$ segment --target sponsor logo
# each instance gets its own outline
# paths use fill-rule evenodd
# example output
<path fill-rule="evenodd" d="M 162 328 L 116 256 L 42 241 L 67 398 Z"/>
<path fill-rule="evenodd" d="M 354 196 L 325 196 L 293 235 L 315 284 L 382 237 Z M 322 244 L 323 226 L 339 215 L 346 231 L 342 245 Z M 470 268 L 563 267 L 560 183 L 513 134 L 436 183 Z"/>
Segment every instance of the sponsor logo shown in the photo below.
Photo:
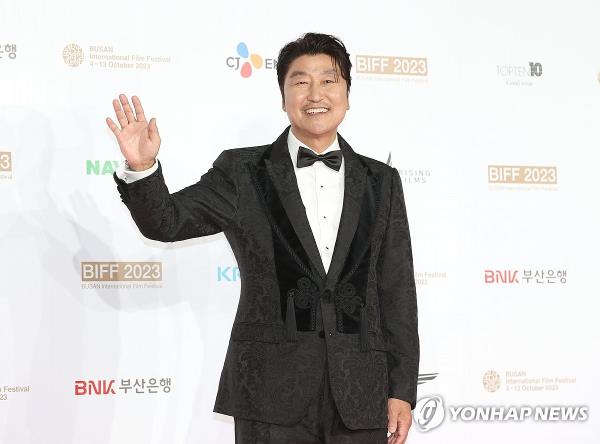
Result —
<path fill-rule="evenodd" d="M 486 391 L 491 392 L 497 392 L 503 387 L 505 392 L 537 392 L 548 391 L 553 392 L 573 386 L 577 383 L 577 378 L 563 375 L 559 376 L 551 376 L 547 375 L 541 376 L 529 376 L 525 370 L 510 370 L 499 373 L 493 370 L 485 372 L 483 379 L 483 386 Z M 502 381 L 502 375 L 505 379 Z"/>
<path fill-rule="evenodd" d="M 403 185 L 424 184 L 428 183 L 431 177 L 431 172 L 429 169 L 421 168 L 403 168 L 398 170 L 399 174 Z M 392 167 L 392 159 L 391 152 L 389 152 L 386 164 Z"/>
<path fill-rule="evenodd" d="M 427 58 L 419 57 L 386 56 L 368 55 L 356 55 L 355 60 L 356 74 L 363 74 L 386 75 L 415 76 L 428 76 L 428 71 Z"/>
<path fill-rule="evenodd" d="M 483 385 L 486 390 L 490 392 L 496 392 L 500 387 L 500 375 L 493 370 L 485 372 L 483 379 Z"/>
<path fill-rule="evenodd" d="M 121 52 L 115 51 L 114 47 L 109 45 L 92 45 L 87 47 L 88 57 L 88 64 L 91 68 L 106 69 L 148 70 L 160 65 L 164 65 L 171 62 L 171 56 L 162 56 L 125 52 Z M 85 59 L 85 54 L 82 46 L 76 43 L 70 43 L 63 48 L 62 56 L 65 64 L 71 67 L 78 67 L 82 65 Z"/>
<path fill-rule="evenodd" d="M 62 55 L 64 63 L 68 66 L 73 67 L 77 67 L 83 63 L 84 57 L 83 49 L 79 45 L 74 43 L 69 43 L 71 44 L 66 45 L 63 49 Z"/>
<path fill-rule="evenodd" d="M 512 269 L 488 269 L 484 271 L 484 284 L 491 284 L 558 284 L 556 283 L 567 284 L 567 271 L 563 269 L 526 269 L 522 270 Z"/>
<path fill-rule="evenodd" d="M 238 266 L 217 266 L 217 282 L 234 282 L 240 280 L 240 272 Z"/>
<path fill-rule="evenodd" d="M 74 380 L 74 396 L 111 396 L 119 394 L 127 395 L 131 390 L 131 394 L 156 394 L 160 392 L 165 393 L 170 393 L 172 385 L 171 378 L 150 378 L 123 378 L 118 380 L 112 379 L 84 380 Z"/>
<path fill-rule="evenodd" d="M 5 151 L 0 151 L 0 179 L 12 179 L 12 171 L 13 165 L 12 160 L 12 156 L 11 152 Z"/>
<path fill-rule="evenodd" d="M 420 385 L 426 383 L 435 379 L 438 375 L 438 373 L 427 373 L 423 374 L 419 374 L 418 376 L 418 380 L 417 384 Z"/>
<path fill-rule="evenodd" d="M 264 69 L 269 69 L 271 70 L 276 68 L 276 59 L 272 58 L 264 58 L 260 55 L 255 53 L 250 53 L 248 46 L 243 42 L 239 42 L 236 48 L 237 56 L 231 56 L 226 58 L 226 65 L 227 67 L 240 72 L 241 77 L 248 78 L 252 75 L 255 70 Z"/>
<path fill-rule="evenodd" d="M 445 280 L 447 277 L 447 272 L 435 271 L 415 271 L 414 276 L 416 285 L 427 285 L 440 282 L 441 280 Z"/>
<path fill-rule="evenodd" d="M 91 160 L 87 159 L 86 162 L 86 175 L 111 175 L 115 172 L 119 165 L 119 161 L 115 160 Z"/>
<path fill-rule="evenodd" d="M 503 184 L 552 185 L 556 185 L 558 181 L 557 166 L 520 166 L 498 165 L 488 165 L 488 183 L 493 184 Z"/>
<path fill-rule="evenodd" d="M 31 385 L 0 385 L 0 402 L 7 401 L 15 396 L 21 396 L 21 394 L 27 394 L 31 392 Z"/>
<path fill-rule="evenodd" d="M 428 66 L 428 59 L 425 57 L 415 57 L 387 55 L 357 54 L 355 58 L 353 66 L 359 80 L 386 81 L 399 81 L 413 83 L 427 83 L 429 75 Z"/>
<path fill-rule="evenodd" d="M 132 288 L 162 288 L 162 262 L 81 262 L 81 271 L 82 289 Z"/>
<path fill-rule="evenodd" d="M 543 73 L 543 68 L 541 63 L 532 61 L 522 65 L 496 65 L 496 70 L 497 76 L 505 80 L 505 84 L 508 86 L 533 86 L 536 79 L 541 77 Z"/>
<path fill-rule="evenodd" d="M 7 60 L 12 60 L 16 59 L 17 53 L 17 48 L 16 44 L 10 43 L 6 43 L 4 44 L 0 43 L 0 61 Z"/>

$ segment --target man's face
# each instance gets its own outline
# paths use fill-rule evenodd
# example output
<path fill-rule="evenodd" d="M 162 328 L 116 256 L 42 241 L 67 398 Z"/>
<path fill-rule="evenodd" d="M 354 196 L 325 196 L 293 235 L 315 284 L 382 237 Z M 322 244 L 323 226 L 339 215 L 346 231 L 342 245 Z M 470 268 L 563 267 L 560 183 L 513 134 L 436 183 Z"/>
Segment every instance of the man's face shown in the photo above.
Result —
<path fill-rule="evenodd" d="M 339 125 L 344 118 L 349 106 L 347 91 L 347 82 L 342 76 L 329 55 L 323 54 L 304 55 L 297 58 L 292 62 L 284 80 L 284 90 L 283 109 L 287 114 L 291 124 L 294 135 L 302 141 L 308 144 L 312 144 L 315 149 L 324 149 L 333 142 Z"/>

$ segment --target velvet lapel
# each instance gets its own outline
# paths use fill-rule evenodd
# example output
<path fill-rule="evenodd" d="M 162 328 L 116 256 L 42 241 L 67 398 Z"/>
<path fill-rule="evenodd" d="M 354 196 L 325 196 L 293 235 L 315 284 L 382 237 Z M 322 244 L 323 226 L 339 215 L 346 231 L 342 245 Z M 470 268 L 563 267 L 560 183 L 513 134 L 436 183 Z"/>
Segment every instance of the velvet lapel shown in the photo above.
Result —
<path fill-rule="evenodd" d="M 361 206 L 365 189 L 367 173 L 367 167 L 363 166 L 358 157 L 347 142 L 338 134 L 338 141 L 344 157 L 345 169 L 344 189 L 343 206 L 337 236 L 332 259 L 327 275 L 326 288 L 333 290 L 339 278 L 352 244 L 356 244 L 353 240 L 359 222 L 362 223 L 361 218 Z M 362 208 L 363 212 L 369 213 L 375 210 L 372 208 Z M 374 227 L 368 226 L 363 228 L 370 231 Z M 352 245 L 353 248 L 363 247 L 359 245 Z"/>
<path fill-rule="evenodd" d="M 269 157 L 264 159 L 266 168 L 278 195 L 286 215 L 304 251 L 308 256 L 314 267 L 322 279 L 325 279 L 326 273 L 309 223 L 306 215 L 306 211 L 302 201 L 287 143 L 288 127 L 272 145 Z M 288 221 L 282 220 L 275 223 L 285 225 Z"/>
<path fill-rule="evenodd" d="M 276 231 L 280 233 L 290 250 L 295 253 L 295 259 L 304 268 L 309 267 L 317 272 L 328 288 L 333 289 L 343 268 L 361 216 L 361 208 L 366 180 L 367 170 L 349 144 L 338 133 L 338 140 L 344 157 L 345 169 L 343 207 L 332 259 L 328 273 L 326 273 L 302 202 L 287 144 L 289 125 L 265 153 L 264 158 L 253 171 L 256 181 L 260 184 L 258 191 L 264 196 L 271 223 L 275 225 Z M 277 196 L 273 196 L 270 187 L 275 187 Z M 373 212 L 373 208 L 363 208 L 362 211 Z M 307 257 L 313 266 L 305 262 Z M 370 226 L 365 228 L 370 231 L 374 228 Z M 269 175 L 269 181 L 264 175 Z"/>

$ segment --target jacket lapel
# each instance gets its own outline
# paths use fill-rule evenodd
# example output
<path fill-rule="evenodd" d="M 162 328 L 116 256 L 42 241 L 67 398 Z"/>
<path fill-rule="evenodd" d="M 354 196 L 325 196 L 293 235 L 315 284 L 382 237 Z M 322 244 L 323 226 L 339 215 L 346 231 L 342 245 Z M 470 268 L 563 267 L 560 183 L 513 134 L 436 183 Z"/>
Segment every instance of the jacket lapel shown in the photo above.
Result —
<path fill-rule="evenodd" d="M 273 144 L 269 158 L 265 158 L 265 165 L 268 173 L 277 191 L 280 200 L 288 219 L 294 230 L 297 237 L 310 260 L 322 279 L 326 276 L 325 270 L 309 223 L 306 215 L 306 211 L 302 201 L 287 143 L 288 127 Z"/>
<path fill-rule="evenodd" d="M 343 207 L 331 263 L 328 272 L 326 273 L 303 205 L 287 143 L 289 125 L 265 154 L 264 163 L 264 169 L 259 165 L 255 170 L 255 174 L 264 185 L 257 190 L 262 193 L 267 202 L 268 210 L 273 217 L 273 208 L 269 204 L 272 200 L 269 196 L 269 191 L 265 189 L 270 181 L 277 192 L 280 204 L 284 211 L 276 214 L 273 223 L 279 226 L 281 232 L 286 232 L 286 226 L 291 225 L 299 243 L 294 239 L 288 240 L 289 246 L 296 251 L 299 257 L 308 257 L 313 266 L 323 281 L 326 281 L 326 287 L 332 290 L 336 283 L 343 268 L 358 225 L 363 212 L 373 212 L 373 208 L 361 210 L 367 175 L 367 167 L 363 166 L 358 157 L 347 142 L 338 133 L 338 139 L 344 158 L 345 169 Z M 261 176 L 266 171 L 270 179 L 267 183 Z M 366 230 L 371 231 L 373 227 L 369 226 Z M 300 247 L 305 251 L 297 251 Z"/>
<path fill-rule="evenodd" d="M 360 219 L 361 211 L 361 206 L 366 180 L 367 168 L 361 164 L 356 154 L 345 140 L 338 133 L 338 141 L 344 157 L 345 168 L 344 189 L 343 206 L 336 240 L 331 263 L 327 275 L 326 287 L 332 290 L 338 280 L 341 271 L 345 262 Z M 373 227 L 366 227 L 365 228 L 370 229 Z"/>

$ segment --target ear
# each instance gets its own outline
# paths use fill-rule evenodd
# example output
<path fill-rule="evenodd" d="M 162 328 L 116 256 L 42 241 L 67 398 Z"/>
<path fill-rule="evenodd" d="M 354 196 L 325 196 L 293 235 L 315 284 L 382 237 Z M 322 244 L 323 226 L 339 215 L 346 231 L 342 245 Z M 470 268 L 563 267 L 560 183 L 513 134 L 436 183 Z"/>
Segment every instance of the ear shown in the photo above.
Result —
<path fill-rule="evenodd" d="M 285 100 L 286 99 L 282 97 L 282 109 L 285 113 L 286 111 Z"/>

